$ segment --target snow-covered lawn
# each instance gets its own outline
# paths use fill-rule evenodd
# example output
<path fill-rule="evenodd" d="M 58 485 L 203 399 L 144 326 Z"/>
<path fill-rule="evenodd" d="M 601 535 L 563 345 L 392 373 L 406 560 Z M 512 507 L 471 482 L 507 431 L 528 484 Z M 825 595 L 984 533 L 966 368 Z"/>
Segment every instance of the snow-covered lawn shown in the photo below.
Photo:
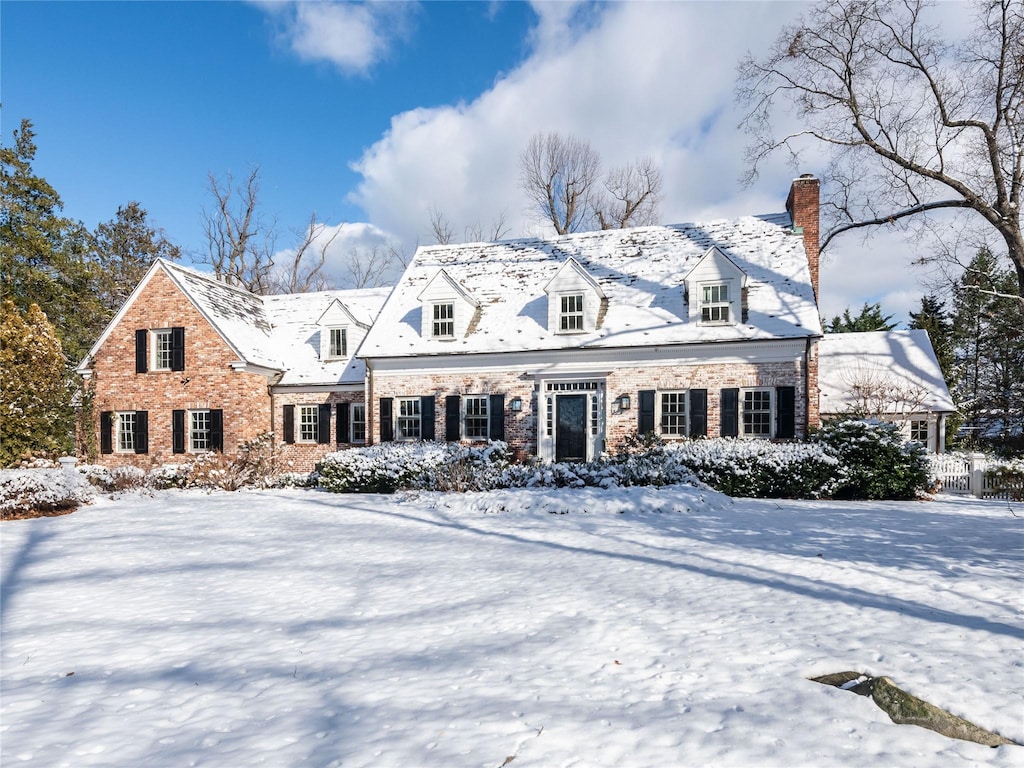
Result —
<path fill-rule="evenodd" d="M 1024 747 L 989 748 L 891 722 L 869 699 L 807 681 L 806 677 L 851 669 L 889 676 L 910 692 L 1020 742 L 1024 734 L 1024 505 L 943 497 L 929 503 L 741 501 L 682 487 L 665 489 L 506 491 L 470 495 L 348 496 L 301 490 L 229 493 L 175 492 L 101 499 L 69 516 L 2 523 L 2 766 L 503 766 L 1024 766 Z"/>

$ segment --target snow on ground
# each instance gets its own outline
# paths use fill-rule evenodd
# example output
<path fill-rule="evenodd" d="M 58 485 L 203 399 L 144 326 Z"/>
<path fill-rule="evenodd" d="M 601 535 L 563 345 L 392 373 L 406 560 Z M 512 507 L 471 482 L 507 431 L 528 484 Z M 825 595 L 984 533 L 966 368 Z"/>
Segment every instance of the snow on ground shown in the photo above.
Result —
<path fill-rule="evenodd" d="M 1024 766 L 1024 747 L 989 748 L 894 724 L 869 699 L 805 680 L 810 676 L 847 670 L 889 675 L 906 690 L 1018 741 L 1024 741 L 1024 505 L 944 497 L 925 503 L 738 501 L 690 488 L 622 490 L 505 491 L 471 495 L 348 496 L 301 490 L 230 493 L 174 492 L 102 500 L 69 516 L 3 523 L 0 761 L 4 766 L 545 766 Z"/>

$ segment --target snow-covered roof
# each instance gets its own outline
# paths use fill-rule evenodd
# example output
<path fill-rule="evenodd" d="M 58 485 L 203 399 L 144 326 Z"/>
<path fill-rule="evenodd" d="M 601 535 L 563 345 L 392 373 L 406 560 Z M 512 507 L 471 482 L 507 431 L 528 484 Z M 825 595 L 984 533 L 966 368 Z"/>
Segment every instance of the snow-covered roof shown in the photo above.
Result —
<path fill-rule="evenodd" d="M 788 214 L 698 223 L 588 232 L 553 238 L 421 247 L 386 303 L 358 354 L 364 357 L 378 357 L 589 348 L 627 347 L 818 336 L 821 328 L 802 237 L 793 235 Z M 702 326 L 689 318 L 684 278 L 712 246 L 718 248 L 748 276 L 747 319 L 734 325 Z M 545 287 L 568 260 L 574 258 L 605 294 L 607 308 L 598 327 L 592 332 L 568 335 L 549 332 Z M 479 303 L 479 316 L 465 336 L 449 342 L 422 337 L 420 292 L 442 269 Z"/>
<path fill-rule="evenodd" d="M 161 269 L 193 304 L 245 364 L 283 373 L 279 384 L 331 385 L 364 383 L 365 364 L 354 357 L 355 343 L 346 359 L 321 361 L 318 321 L 335 301 L 340 302 L 350 317 L 365 328 L 370 326 L 391 288 L 337 290 L 273 296 L 260 296 L 217 280 L 213 275 L 159 258 L 91 350 L 87 360 L 93 356 L 125 311 L 156 272 Z"/>
<path fill-rule="evenodd" d="M 882 413 L 903 414 L 928 411 L 953 412 L 955 408 L 927 333 L 923 330 L 903 330 L 898 331 L 826 334 L 819 343 L 819 367 L 820 409 L 823 414 L 836 414 L 867 406 Z"/>

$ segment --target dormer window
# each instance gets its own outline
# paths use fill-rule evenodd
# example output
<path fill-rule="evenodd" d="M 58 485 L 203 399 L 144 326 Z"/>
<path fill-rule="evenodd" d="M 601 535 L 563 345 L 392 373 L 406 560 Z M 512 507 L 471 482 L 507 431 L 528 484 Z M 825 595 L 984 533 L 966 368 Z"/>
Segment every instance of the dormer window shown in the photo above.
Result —
<path fill-rule="evenodd" d="M 348 355 L 348 337 L 347 328 L 341 327 L 333 327 L 328 329 L 329 340 L 328 343 L 328 357 L 336 359 L 339 358 L 346 358 Z"/>
<path fill-rule="evenodd" d="M 560 297 L 560 303 L 559 328 L 560 332 L 575 332 L 584 330 L 584 296 L 581 292 L 580 294 L 564 295 Z"/>
<path fill-rule="evenodd" d="M 730 309 L 730 293 L 728 283 L 717 283 L 701 285 L 701 323 L 706 324 L 727 324 L 731 322 Z"/>
<path fill-rule="evenodd" d="M 435 303 L 432 307 L 432 327 L 431 334 L 432 338 L 445 339 L 450 339 L 454 338 L 454 303 Z"/>

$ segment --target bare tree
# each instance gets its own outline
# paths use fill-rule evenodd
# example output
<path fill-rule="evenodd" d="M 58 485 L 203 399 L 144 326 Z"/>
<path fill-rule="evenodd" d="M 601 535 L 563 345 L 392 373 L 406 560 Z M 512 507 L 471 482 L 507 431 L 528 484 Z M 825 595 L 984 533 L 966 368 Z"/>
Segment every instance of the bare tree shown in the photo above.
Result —
<path fill-rule="evenodd" d="M 845 372 L 842 377 L 843 383 L 853 400 L 848 407 L 848 412 L 864 417 L 881 419 L 890 418 L 907 418 L 911 415 L 925 411 L 925 405 L 932 394 L 930 389 L 920 382 L 896 376 L 890 371 L 880 366 L 870 365 L 860 365 L 852 370 Z"/>
<path fill-rule="evenodd" d="M 600 156 L 589 143 L 574 136 L 564 138 L 557 132 L 535 134 L 530 140 L 520 157 L 520 184 L 532 209 L 543 219 L 551 222 L 557 233 L 561 235 L 587 228 L 593 213 L 593 202 L 600 179 L 601 167 Z"/>
<path fill-rule="evenodd" d="M 971 35 L 961 46 L 942 39 L 926 20 L 929 4 L 921 0 L 831 0 L 815 5 L 799 23 L 784 29 L 765 60 L 748 57 L 741 65 L 737 96 L 748 110 L 742 124 L 751 136 L 748 182 L 754 179 L 763 160 L 782 150 L 796 161 L 807 146 L 826 147 L 831 157 L 824 177 L 826 226 L 822 247 L 844 231 L 894 222 L 944 208 L 973 211 L 1004 242 L 1024 297 L 1024 243 L 1019 216 L 1024 174 L 1024 7 L 1019 0 L 981 0 Z M 798 129 L 780 136 L 773 119 L 784 106 L 800 121 Z"/>
<path fill-rule="evenodd" d="M 314 211 L 291 256 L 286 275 L 275 288 L 274 293 L 293 293 L 325 290 L 331 287 L 330 281 L 323 272 L 327 257 L 327 251 L 342 231 L 342 226 L 335 227 L 331 232 L 327 224 L 318 221 Z"/>
<path fill-rule="evenodd" d="M 480 222 L 465 227 L 463 242 L 492 242 L 503 239 L 509 232 L 506 211 L 501 211 L 486 229 Z M 431 231 L 435 244 L 446 245 L 455 242 L 454 227 L 451 221 L 438 209 L 432 205 L 429 210 Z"/>
<path fill-rule="evenodd" d="M 394 242 L 367 248 L 354 248 L 349 251 L 343 265 L 344 283 L 354 288 L 362 288 L 381 287 L 391 284 L 396 276 L 397 271 L 407 266 L 409 259 Z"/>
<path fill-rule="evenodd" d="M 436 244 L 443 245 L 447 245 L 452 242 L 454 235 L 453 228 L 451 223 L 444 214 L 432 204 L 429 209 L 430 222 L 433 237 Z"/>
<path fill-rule="evenodd" d="M 657 225 L 662 184 L 662 174 L 650 157 L 643 157 L 635 162 L 610 171 L 605 178 L 606 193 L 598 198 L 595 213 L 601 229 L 623 228 L 631 226 Z"/>
<path fill-rule="evenodd" d="M 244 183 L 236 185 L 232 174 L 228 172 L 223 182 L 211 173 L 208 187 L 213 200 L 213 207 L 202 211 L 203 226 L 207 244 L 206 262 L 212 266 L 215 274 L 226 283 L 242 287 L 257 293 L 269 293 L 275 243 L 274 226 L 265 224 L 259 213 L 259 167 L 254 165 Z"/>

